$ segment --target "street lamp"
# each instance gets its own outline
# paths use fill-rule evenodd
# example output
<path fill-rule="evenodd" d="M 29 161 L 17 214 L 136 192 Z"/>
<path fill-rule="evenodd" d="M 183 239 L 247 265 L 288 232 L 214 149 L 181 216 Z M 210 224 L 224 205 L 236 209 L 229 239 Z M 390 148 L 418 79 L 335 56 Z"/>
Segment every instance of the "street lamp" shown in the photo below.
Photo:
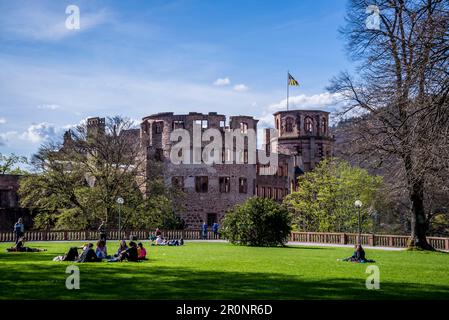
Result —
<path fill-rule="evenodd" d="M 363 204 L 362 201 L 358 200 L 357 199 L 354 203 L 354 205 L 358 210 L 358 244 L 361 244 L 361 209 Z"/>
<path fill-rule="evenodd" d="M 121 236 L 121 207 L 124 203 L 124 199 L 122 197 L 118 197 L 116 200 L 116 201 L 119 206 L 119 239 Z"/>

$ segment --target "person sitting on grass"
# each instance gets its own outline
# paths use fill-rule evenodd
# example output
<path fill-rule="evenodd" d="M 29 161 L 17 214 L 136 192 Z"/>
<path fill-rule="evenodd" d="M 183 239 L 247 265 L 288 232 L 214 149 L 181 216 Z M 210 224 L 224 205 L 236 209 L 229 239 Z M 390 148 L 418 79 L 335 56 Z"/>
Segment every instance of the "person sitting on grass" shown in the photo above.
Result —
<path fill-rule="evenodd" d="M 146 252 L 147 253 L 145 248 L 144 248 L 142 243 L 140 242 L 139 241 L 137 249 L 138 253 L 138 260 L 147 260 L 146 256 Z"/>
<path fill-rule="evenodd" d="M 77 262 L 99 262 L 102 260 L 98 258 L 93 248 L 94 245 L 91 243 L 90 242 L 81 254 L 78 259 Z"/>
<path fill-rule="evenodd" d="M 136 262 L 138 261 L 138 257 L 137 244 L 133 241 L 132 240 L 129 244 L 129 248 L 128 248 L 120 253 L 119 256 L 112 259 L 108 260 L 108 262 L 121 262 L 125 260 L 127 260 L 131 262 Z"/>
<path fill-rule="evenodd" d="M 71 247 L 67 253 L 61 256 L 57 256 L 52 260 L 55 261 L 77 261 L 79 256 L 78 251 L 78 247 Z"/>
<path fill-rule="evenodd" d="M 128 247 L 125 240 L 121 240 L 119 247 L 116 254 L 113 256 L 116 257 L 116 258 L 120 256 L 122 252 L 128 249 Z"/>
<path fill-rule="evenodd" d="M 341 260 L 343 261 L 357 262 L 360 263 L 375 262 L 374 260 L 366 259 L 365 252 L 361 244 L 359 244 L 355 246 L 355 250 L 352 256 L 344 259 Z"/>
<path fill-rule="evenodd" d="M 96 249 L 95 251 L 97 258 L 102 259 L 106 259 L 107 257 L 107 250 L 105 242 L 106 241 L 100 240 L 97 243 Z"/>
<path fill-rule="evenodd" d="M 43 249 L 26 247 L 24 245 L 26 238 L 24 237 L 20 237 L 22 238 L 19 238 L 17 243 L 12 247 L 10 248 L 6 248 L 7 252 L 38 252 L 47 251 L 47 249 Z"/>

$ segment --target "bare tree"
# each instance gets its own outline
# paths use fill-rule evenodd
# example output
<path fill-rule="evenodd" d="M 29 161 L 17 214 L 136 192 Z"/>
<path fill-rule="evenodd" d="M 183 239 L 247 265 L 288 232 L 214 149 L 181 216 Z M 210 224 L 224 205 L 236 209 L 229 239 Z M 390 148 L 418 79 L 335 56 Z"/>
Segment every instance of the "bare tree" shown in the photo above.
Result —
<path fill-rule="evenodd" d="M 426 216 L 425 198 L 429 179 L 449 169 L 449 163 L 447 153 L 449 142 L 449 72 L 449 2 L 445 0 L 350 0 L 346 19 L 347 25 L 341 31 L 348 43 L 348 48 L 353 59 L 358 62 L 357 75 L 354 77 L 345 72 L 332 80 L 329 90 L 340 93 L 347 103 L 342 114 L 357 114 L 358 118 L 351 127 L 351 152 L 358 160 L 367 162 L 370 166 L 383 168 L 394 175 L 399 187 L 406 188 L 411 210 L 411 245 L 426 249 L 432 249 L 425 238 L 429 221 Z M 365 22 L 367 17 L 366 10 L 371 5 L 375 5 L 379 10 L 379 28 L 373 27 L 368 28 Z"/>

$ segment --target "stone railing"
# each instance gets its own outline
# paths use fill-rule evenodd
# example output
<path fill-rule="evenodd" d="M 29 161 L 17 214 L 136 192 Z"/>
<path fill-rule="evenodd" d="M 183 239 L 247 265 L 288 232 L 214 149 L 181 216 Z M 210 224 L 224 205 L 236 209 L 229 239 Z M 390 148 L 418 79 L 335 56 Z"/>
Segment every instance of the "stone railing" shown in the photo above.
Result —
<path fill-rule="evenodd" d="M 83 231 L 59 230 L 57 231 L 26 231 L 25 236 L 27 241 L 81 241 L 86 240 L 91 241 L 98 240 L 100 233 L 97 231 Z M 110 240 L 129 239 L 133 236 L 140 240 L 144 239 L 148 239 L 150 235 L 154 235 L 154 230 L 149 231 L 137 230 L 128 230 L 119 232 L 118 230 L 112 230 L 107 232 L 107 239 Z M 167 239 L 173 239 L 198 240 L 203 239 L 200 230 L 162 230 L 163 237 Z M 11 242 L 15 241 L 15 234 L 12 232 L 0 232 L 0 242 Z M 219 236 L 215 237 L 213 232 L 209 230 L 208 232 L 207 239 L 219 239 Z"/>
<path fill-rule="evenodd" d="M 358 243 L 358 234 L 348 233 L 330 233 L 308 232 L 292 232 L 290 236 L 290 241 L 296 242 L 313 243 L 336 244 L 345 245 Z M 407 248 L 407 243 L 410 237 L 409 236 L 391 235 L 365 234 L 361 234 L 361 238 L 360 241 L 362 245 L 403 248 Z M 436 249 L 449 251 L 449 238 L 435 237 L 427 237 L 428 242 Z"/>
<path fill-rule="evenodd" d="M 308 232 L 292 232 L 289 237 L 289 241 L 295 242 L 325 244 L 330 244 L 345 245 L 358 243 L 358 234 L 348 233 L 330 233 Z M 93 241 L 99 239 L 99 231 L 28 231 L 25 235 L 28 241 L 82 241 L 86 240 Z M 406 248 L 409 237 L 410 236 L 369 234 L 362 234 L 360 241 L 362 245 L 387 247 Z M 120 232 L 117 230 L 108 231 L 108 239 L 112 240 L 125 239 L 129 239 L 134 235 L 140 240 L 149 238 L 149 236 L 154 234 L 154 230 L 149 231 L 135 230 L 129 230 Z M 197 240 L 202 239 L 200 230 L 162 230 L 163 237 L 167 239 L 172 239 Z M 436 249 L 449 251 L 449 238 L 435 237 L 426 237 L 430 244 Z M 15 241 L 15 234 L 12 232 L 0 232 L 0 242 L 11 242 Z M 220 239 L 220 237 L 215 237 L 213 232 L 208 230 L 207 240 Z"/>

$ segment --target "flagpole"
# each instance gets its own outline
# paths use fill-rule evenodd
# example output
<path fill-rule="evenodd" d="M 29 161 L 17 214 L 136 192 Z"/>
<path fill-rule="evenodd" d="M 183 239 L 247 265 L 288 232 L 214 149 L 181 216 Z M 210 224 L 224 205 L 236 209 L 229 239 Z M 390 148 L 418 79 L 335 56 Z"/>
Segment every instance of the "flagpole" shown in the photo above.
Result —
<path fill-rule="evenodd" d="M 287 112 L 289 109 L 289 70 L 287 73 Z"/>

